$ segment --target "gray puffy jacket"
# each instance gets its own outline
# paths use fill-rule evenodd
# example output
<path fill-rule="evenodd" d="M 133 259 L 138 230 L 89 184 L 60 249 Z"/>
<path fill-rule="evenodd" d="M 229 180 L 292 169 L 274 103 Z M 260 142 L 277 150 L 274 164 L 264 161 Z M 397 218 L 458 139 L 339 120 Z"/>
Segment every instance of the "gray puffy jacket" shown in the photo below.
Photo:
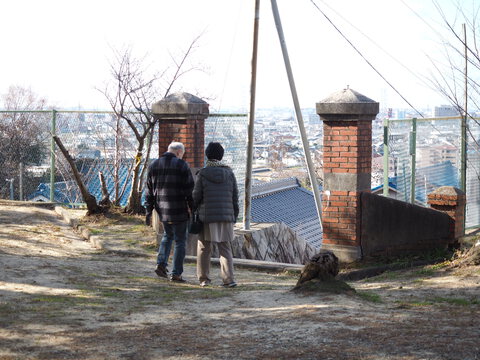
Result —
<path fill-rule="evenodd" d="M 221 165 L 219 166 L 210 166 L 203 168 L 198 172 L 193 192 L 194 208 L 199 210 L 200 219 L 205 223 L 222 222 L 236 222 L 239 213 L 238 194 L 238 189 L 235 176 L 231 168 L 227 166 Z"/>

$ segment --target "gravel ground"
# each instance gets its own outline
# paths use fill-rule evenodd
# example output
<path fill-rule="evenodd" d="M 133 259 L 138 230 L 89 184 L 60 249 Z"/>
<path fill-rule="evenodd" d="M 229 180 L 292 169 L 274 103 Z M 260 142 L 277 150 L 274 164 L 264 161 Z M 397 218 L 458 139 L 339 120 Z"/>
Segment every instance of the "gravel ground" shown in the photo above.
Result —
<path fill-rule="evenodd" d="M 238 287 L 233 289 L 220 288 L 219 267 L 213 267 L 214 287 L 202 288 L 197 285 L 194 265 L 185 264 L 186 284 L 172 283 L 156 277 L 153 271 L 155 259 L 152 229 L 142 226 L 142 218 L 110 219 L 108 225 L 99 220 L 88 225 L 96 235 L 117 242 L 118 248 L 135 249 L 134 256 L 129 256 L 129 252 L 96 249 L 65 224 L 52 210 L 0 201 L 0 355 L 0 359 L 362 359 L 432 359 L 467 360 L 480 359 L 480 266 L 452 268 L 445 264 L 387 272 L 375 277 L 348 283 L 357 291 L 349 294 L 298 294 L 290 291 L 298 279 L 296 274 L 255 271 L 236 268 Z"/>

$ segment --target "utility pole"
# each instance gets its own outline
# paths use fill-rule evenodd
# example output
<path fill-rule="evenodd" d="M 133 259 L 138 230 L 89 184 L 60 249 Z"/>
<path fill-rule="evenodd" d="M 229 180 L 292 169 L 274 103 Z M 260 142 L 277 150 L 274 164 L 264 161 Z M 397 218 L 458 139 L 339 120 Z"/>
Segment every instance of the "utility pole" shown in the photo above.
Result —
<path fill-rule="evenodd" d="M 245 183 L 244 212 L 244 218 L 243 220 L 244 230 L 250 230 L 251 212 L 251 198 L 252 176 L 253 149 L 254 135 L 255 104 L 256 90 L 257 55 L 258 49 L 258 32 L 259 24 L 260 0 L 255 0 L 255 7 L 254 30 L 252 60 L 251 75 L 250 98 L 250 104 L 248 120 L 248 132 L 246 168 Z"/>
<path fill-rule="evenodd" d="M 281 22 L 276 0 L 271 0 L 273 14 L 279 38 L 290 87 L 295 109 L 297 121 L 301 136 L 304 151 L 306 159 L 309 178 L 312 185 L 312 190 L 314 194 L 315 202 L 320 225 L 322 228 L 321 211 L 321 201 L 318 184 L 314 170 L 314 168 L 310 153 L 308 140 L 304 126 L 303 119 L 299 103 L 296 89 L 291 67 Z"/>

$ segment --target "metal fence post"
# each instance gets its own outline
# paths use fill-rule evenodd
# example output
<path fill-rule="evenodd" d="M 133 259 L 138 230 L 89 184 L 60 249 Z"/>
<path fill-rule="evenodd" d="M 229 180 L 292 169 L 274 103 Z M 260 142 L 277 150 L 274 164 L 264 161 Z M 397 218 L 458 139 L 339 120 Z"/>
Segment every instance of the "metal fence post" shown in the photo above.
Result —
<path fill-rule="evenodd" d="M 467 115 L 465 114 L 461 119 L 461 154 L 461 158 L 460 181 L 460 189 L 465 192 L 466 192 L 466 177 L 467 169 L 466 165 L 467 153 Z"/>
<path fill-rule="evenodd" d="M 10 179 L 9 178 L 10 186 L 10 200 L 14 200 L 14 187 L 13 182 L 14 184 L 14 178 Z"/>
<path fill-rule="evenodd" d="M 389 128 L 389 119 L 385 118 L 383 122 L 384 133 L 383 146 L 383 195 L 388 198 L 389 192 L 389 150 L 388 146 Z"/>
<path fill-rule="evenodd" d="M 20 162 L 19 167 L 19 200 L 22 201 L 23 201 L 23 180 L 24 170 L 24 166 L 23 162 Z"/>
<path fill-rule="evenodd" d="M 415 203 L 415 199 L 416 165 L 416 139 L 417 119 L 413 117 L 412 122 L 412 130 L 410 134 L 410 144 L 411 166 L 411 180 L 410 199 L 410 203 L 414 204 Z"/>
<path fill-rule="evenodd" d="M 56 110 L 52 110 L 51 132 L 51 147 L 50 151 L 51 155 L 50 178 L 50 202 L 54 202 L 55 180 L 55 144 L 54 137 L 56 134 L 56 118 L 57 112 Z"/>
<path fill-rule="evenodd" d="M 466 163 L 467 157 L 467 132 L 468 122 L 467 124 L 468 117 L 468 113 L 467 109 L 468 105 L 468 78 L 467 74 L 468 70 L 468 50 L 466 32 L 466 27 L 465 22 L 462 26 L 464 38 L 465 64 L 465 69 L 464 73 L 465 77 L 465 81 L 464 98 L 465 98 L 464 113 L 461 120 L 461 168 L 460 185 L 460 189 L 466 193 L 466 177 L 467 167 Z"/>

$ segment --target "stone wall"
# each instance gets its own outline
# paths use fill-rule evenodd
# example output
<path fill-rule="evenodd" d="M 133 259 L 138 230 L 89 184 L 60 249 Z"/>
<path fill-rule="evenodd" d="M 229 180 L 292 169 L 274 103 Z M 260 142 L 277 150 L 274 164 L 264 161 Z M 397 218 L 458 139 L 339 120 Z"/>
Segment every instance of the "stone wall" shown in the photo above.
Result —
<path fill-rule="evenodd" d="M 304 264 L 314 255 L 319 251 L 304 240 L 298 237 L 288 226 L 283 223 L 263 223 L 261 224 L 252 224 L 250 230 L 242 230 L 240 224 L 236 224 L 234 240 L 232 244 L 232 249 L 234 258 L 257 260 L 295 264 Z M 187 255 L 196 255 L 197 236 L 190 236 L 189 243 L 187 247 Z M 212 257 L 218 257 L 218 252 L 215 245 L 213 246 L 212 253 Z"/>

